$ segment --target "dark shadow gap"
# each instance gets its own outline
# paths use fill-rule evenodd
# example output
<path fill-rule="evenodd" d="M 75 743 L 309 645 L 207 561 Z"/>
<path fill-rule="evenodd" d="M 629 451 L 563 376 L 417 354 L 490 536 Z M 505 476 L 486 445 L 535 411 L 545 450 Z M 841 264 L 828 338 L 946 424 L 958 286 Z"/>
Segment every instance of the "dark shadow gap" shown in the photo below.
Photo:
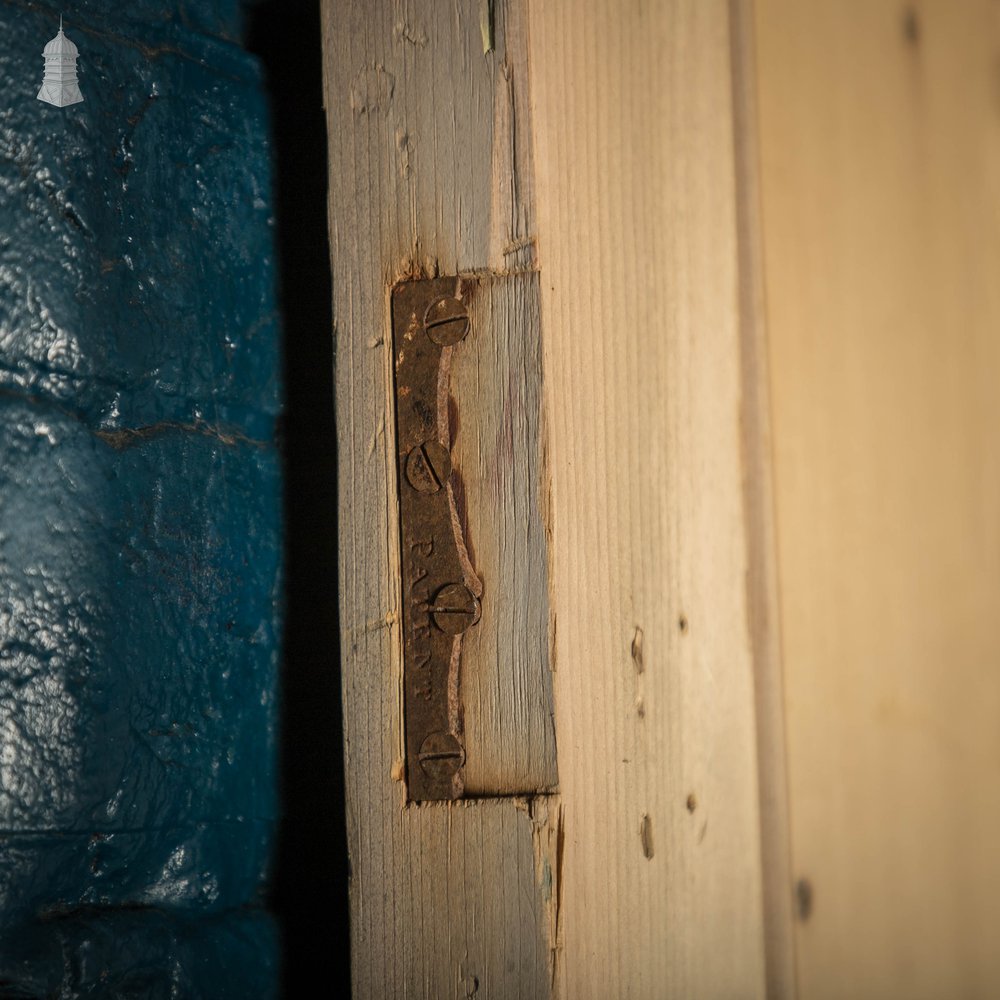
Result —
<path fill-rule="evenodd" d="M 337 592 L 337 510 L 331 286 L 327 218 L 327 138 L 323 96 L 319 0 L 263 0 L 248 9 L 247 47 L 262 60 L 270 102 L 275 171 L 276 238 L 284 335 L 285 409 L 281 442 L 285 478 L 286 602 L 280 731 L 282 820 L 279 831 L 269 903 L 281 927 L 283 942 L 283 991 L 286 998 L 312 995 L 318 984 L 349 987 L 348 869 L 345 822 Z"/>

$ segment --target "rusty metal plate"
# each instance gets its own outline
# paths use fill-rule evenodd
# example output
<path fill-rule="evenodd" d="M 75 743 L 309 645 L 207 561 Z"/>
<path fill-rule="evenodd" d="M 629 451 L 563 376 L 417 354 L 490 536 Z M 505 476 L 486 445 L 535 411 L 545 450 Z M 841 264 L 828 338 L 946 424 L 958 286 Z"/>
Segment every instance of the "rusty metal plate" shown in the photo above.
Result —
<path fill-rule="evenodd" d="M 392 309 L 403 602 L 404 704 L 408 796 L 412 800 L 456 799 L 462 796 L 465 755 L 461 694 L 461 655 L 463 634 L 480 620 L 483 585 L 470 562 L 456 507 L 457 472 L 452 468 L 449 405 L 449 379 L 455 346 L 476 332 L 471 330 L 466 298 L 475 284 L 453 277 L 402 283 L 392 291 Z"/>

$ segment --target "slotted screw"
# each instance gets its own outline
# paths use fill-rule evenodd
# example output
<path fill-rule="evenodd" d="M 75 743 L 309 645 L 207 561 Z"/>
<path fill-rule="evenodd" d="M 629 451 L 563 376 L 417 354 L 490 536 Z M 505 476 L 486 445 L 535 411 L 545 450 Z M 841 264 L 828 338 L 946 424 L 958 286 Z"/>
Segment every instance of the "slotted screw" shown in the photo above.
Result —
<path fill-rule="evenodd" d="M 447 778 L 455 774 L 463 766 L 465 759 L 464 749 L 455 734 L 444 732 L 434 732 L 425 738 L 418 752 L 418 760 L 422 769 L 427 776 L 433 779 Z"/>
<path fill-rule="evenodd" d="M 450 296 L 438 299 L 428 307 L 424 320 L 424 328 L 432 341 L 441 346 L 451 346 L 463 340 L 469 331 L 470 321 L 465 305 L 458 299 Z"/>
<path fill-rule="evenodd" d="M 452 467 L 450 452 L 436 440 L 431 440 L 422 443 L 410 451 L 406 459 L 405 470 L 406 477 L 411 486 L 419 492 L 431 494 L 438 492 L 447 481 L 451 473 Z"/>
<path fill-rule="evenodd" d="M 481 606 L 479 601 L 464 584 L 454 583 L 445 586 L 438 592 L 430 609 L 435 625 L 442 631 L 450 635 L 459 635 L 478 622 L 481 615 Z"/>

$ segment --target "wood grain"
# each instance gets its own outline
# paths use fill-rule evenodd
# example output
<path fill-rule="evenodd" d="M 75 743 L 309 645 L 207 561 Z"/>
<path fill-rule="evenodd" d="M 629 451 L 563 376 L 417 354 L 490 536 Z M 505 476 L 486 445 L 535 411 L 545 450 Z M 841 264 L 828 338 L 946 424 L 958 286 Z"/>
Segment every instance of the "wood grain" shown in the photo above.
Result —
<path fill-rule="evenodd" d="M 454 350 L 450 379 L 455 423 L 451 452 L 462 491 L 463 532 L 475 569 L 484 584 L 481 622 L 463 635 L 461 692 L 465 719 L 465 790 L 469 795 L 529 793 L 554 789 L 558 781 L 553 713 L 550 644 L 548 545 L 544 520 L 541 407 L 542 383 L 539 284 L 537 271 L 463 279 L 463 287 L 469 288 L 471 332 Z"/>
<path fill-rule="evenodd" d="M 764 269 L 760 209 L 760 188 L 753 5 L 743 0 L 730 0 L 737 227 L 742 386 L 741 419 L 746 517 L 748 610 L 754 665 L 758 779 L 760 783 L 762 864 L 767 997 L 771 1000 L 796 996 L 793 900 L 784 711 L 785 711 L 771 452 L 770 394 L 764 296 Z"/>
<path fill-rule="evenodd" d="M 780 687 L 773 636 L 773 580 L 768 565 L 767 455 L 754 428 L 767 428 L 752 212 L 743 204 L 755 191 L 743 11 L 722 0 L 616 4 L 608 0 L 434 4 L 338 1 L 324 5 L 341 489 L 341 600 L 355 996 L 636 998 L 788 995 L 780 983 L 789 962 L 768 910 L 775 852 L 761 841 L 761 795 L 772 810 L 771 766 L 758 765 L 758 742 L 777 761 L 772 697 Z M 454 444 L 463 475 L 471 551 L 528 595 L 539 590 L 544 565 L 548 592 L 527 617 L 499 626 L 475 663 L 500 666 L 512 641 L 531 651 L 514 676 L 554 676 L 560 794 L 406 807 L 402 789 L 398 553 L 387 340 L 389 287 L 401 277 L 486 271 L 504 275 L 472 303 L 501 335 L 453 373 L 458 414 L 489 376 L 485 423 L 460 417 Z M 472 666 L 467 679 L 468 737 L 501 747 L 518 781 L 547 788 L 551 747 L 539 701 L 497 692 L 497 677 Z M 488 790 L 499 774 L 469 759 L 473 785 Z M 505 720 L 526 710 L 523 746 L 513 744 Z M 542 450 L 530 451 L 540 386 Z M 529 443 L 527 461 L 508 463 L 506 447 Z"/>
<path fill-rule="evenodd" d="M 1000 18 L 990 0 L 896 3 L 757 0 L 757 22 L 766 286 L 770 344 L 776 505 L 786 686 L 793 859 L 802 888 L 797 950 L 802 997 L 992 997 L 1000 994 L 1000 725 Z"/>
<path fill-rule="evenodd" d="M 330 227 L 333 270 L 340 509 L 340 587 L 354 995 L 358 997 L 542 998 L 550 989 L 549 909 L 553 904 L 540 879 L 551 852 L 530 804 L 507 799 L 407 807 L 402 782 L 399 550 L 391 398 L 389 290 L 403 276 L 523 267 L 532 257 L 530 179 L 521 175 L 531 151 L 519 113 L 527 89 L 521 73 L 526 55 L 517 2 L 495 4 L 491 51 L 484 53 L 478 4 L 329 0 L 323 4 L 325 89 L 330 141 Z"/>
<path fill-rule="evenodd" d="M 753 641 L 749 625 L 747 509 L 743 485 L 743 370 L 730 8 L 725 2 L 612 3 L 607 0 L 549 0 L 529 8 L 546 406 L 552 494 L 552 601 L 556 619 L 555 691 L 563 844 L 559 887 L 557 988 L 566 999 L 762 996 L 766 988 Z"/>

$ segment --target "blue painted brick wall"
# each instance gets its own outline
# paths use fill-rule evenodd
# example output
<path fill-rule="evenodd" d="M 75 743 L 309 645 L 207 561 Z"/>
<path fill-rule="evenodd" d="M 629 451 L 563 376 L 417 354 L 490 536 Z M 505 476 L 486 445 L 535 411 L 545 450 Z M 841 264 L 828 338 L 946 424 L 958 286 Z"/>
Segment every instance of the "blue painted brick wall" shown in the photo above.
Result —
<path fill-rule="evenodd" d="M 60 7 L 26 0 L 0 0 L 0 996 L 268 997 L 275 990 L 276 934 L 259 906 L 275 815 L 275 711 L 280 583 L 280 477 L 274 438 L 280 399 L 278 324 L 275 305 L 268 127 L 259 66 L 240 46 L 241 12 L 235 0 L 163 3 L 96 0 L 65 5 L 66 33 L 77 45 L 84 103 L 60 110 L 34 99 L 42 78 L 42 46 L 56 33 Z"/>

